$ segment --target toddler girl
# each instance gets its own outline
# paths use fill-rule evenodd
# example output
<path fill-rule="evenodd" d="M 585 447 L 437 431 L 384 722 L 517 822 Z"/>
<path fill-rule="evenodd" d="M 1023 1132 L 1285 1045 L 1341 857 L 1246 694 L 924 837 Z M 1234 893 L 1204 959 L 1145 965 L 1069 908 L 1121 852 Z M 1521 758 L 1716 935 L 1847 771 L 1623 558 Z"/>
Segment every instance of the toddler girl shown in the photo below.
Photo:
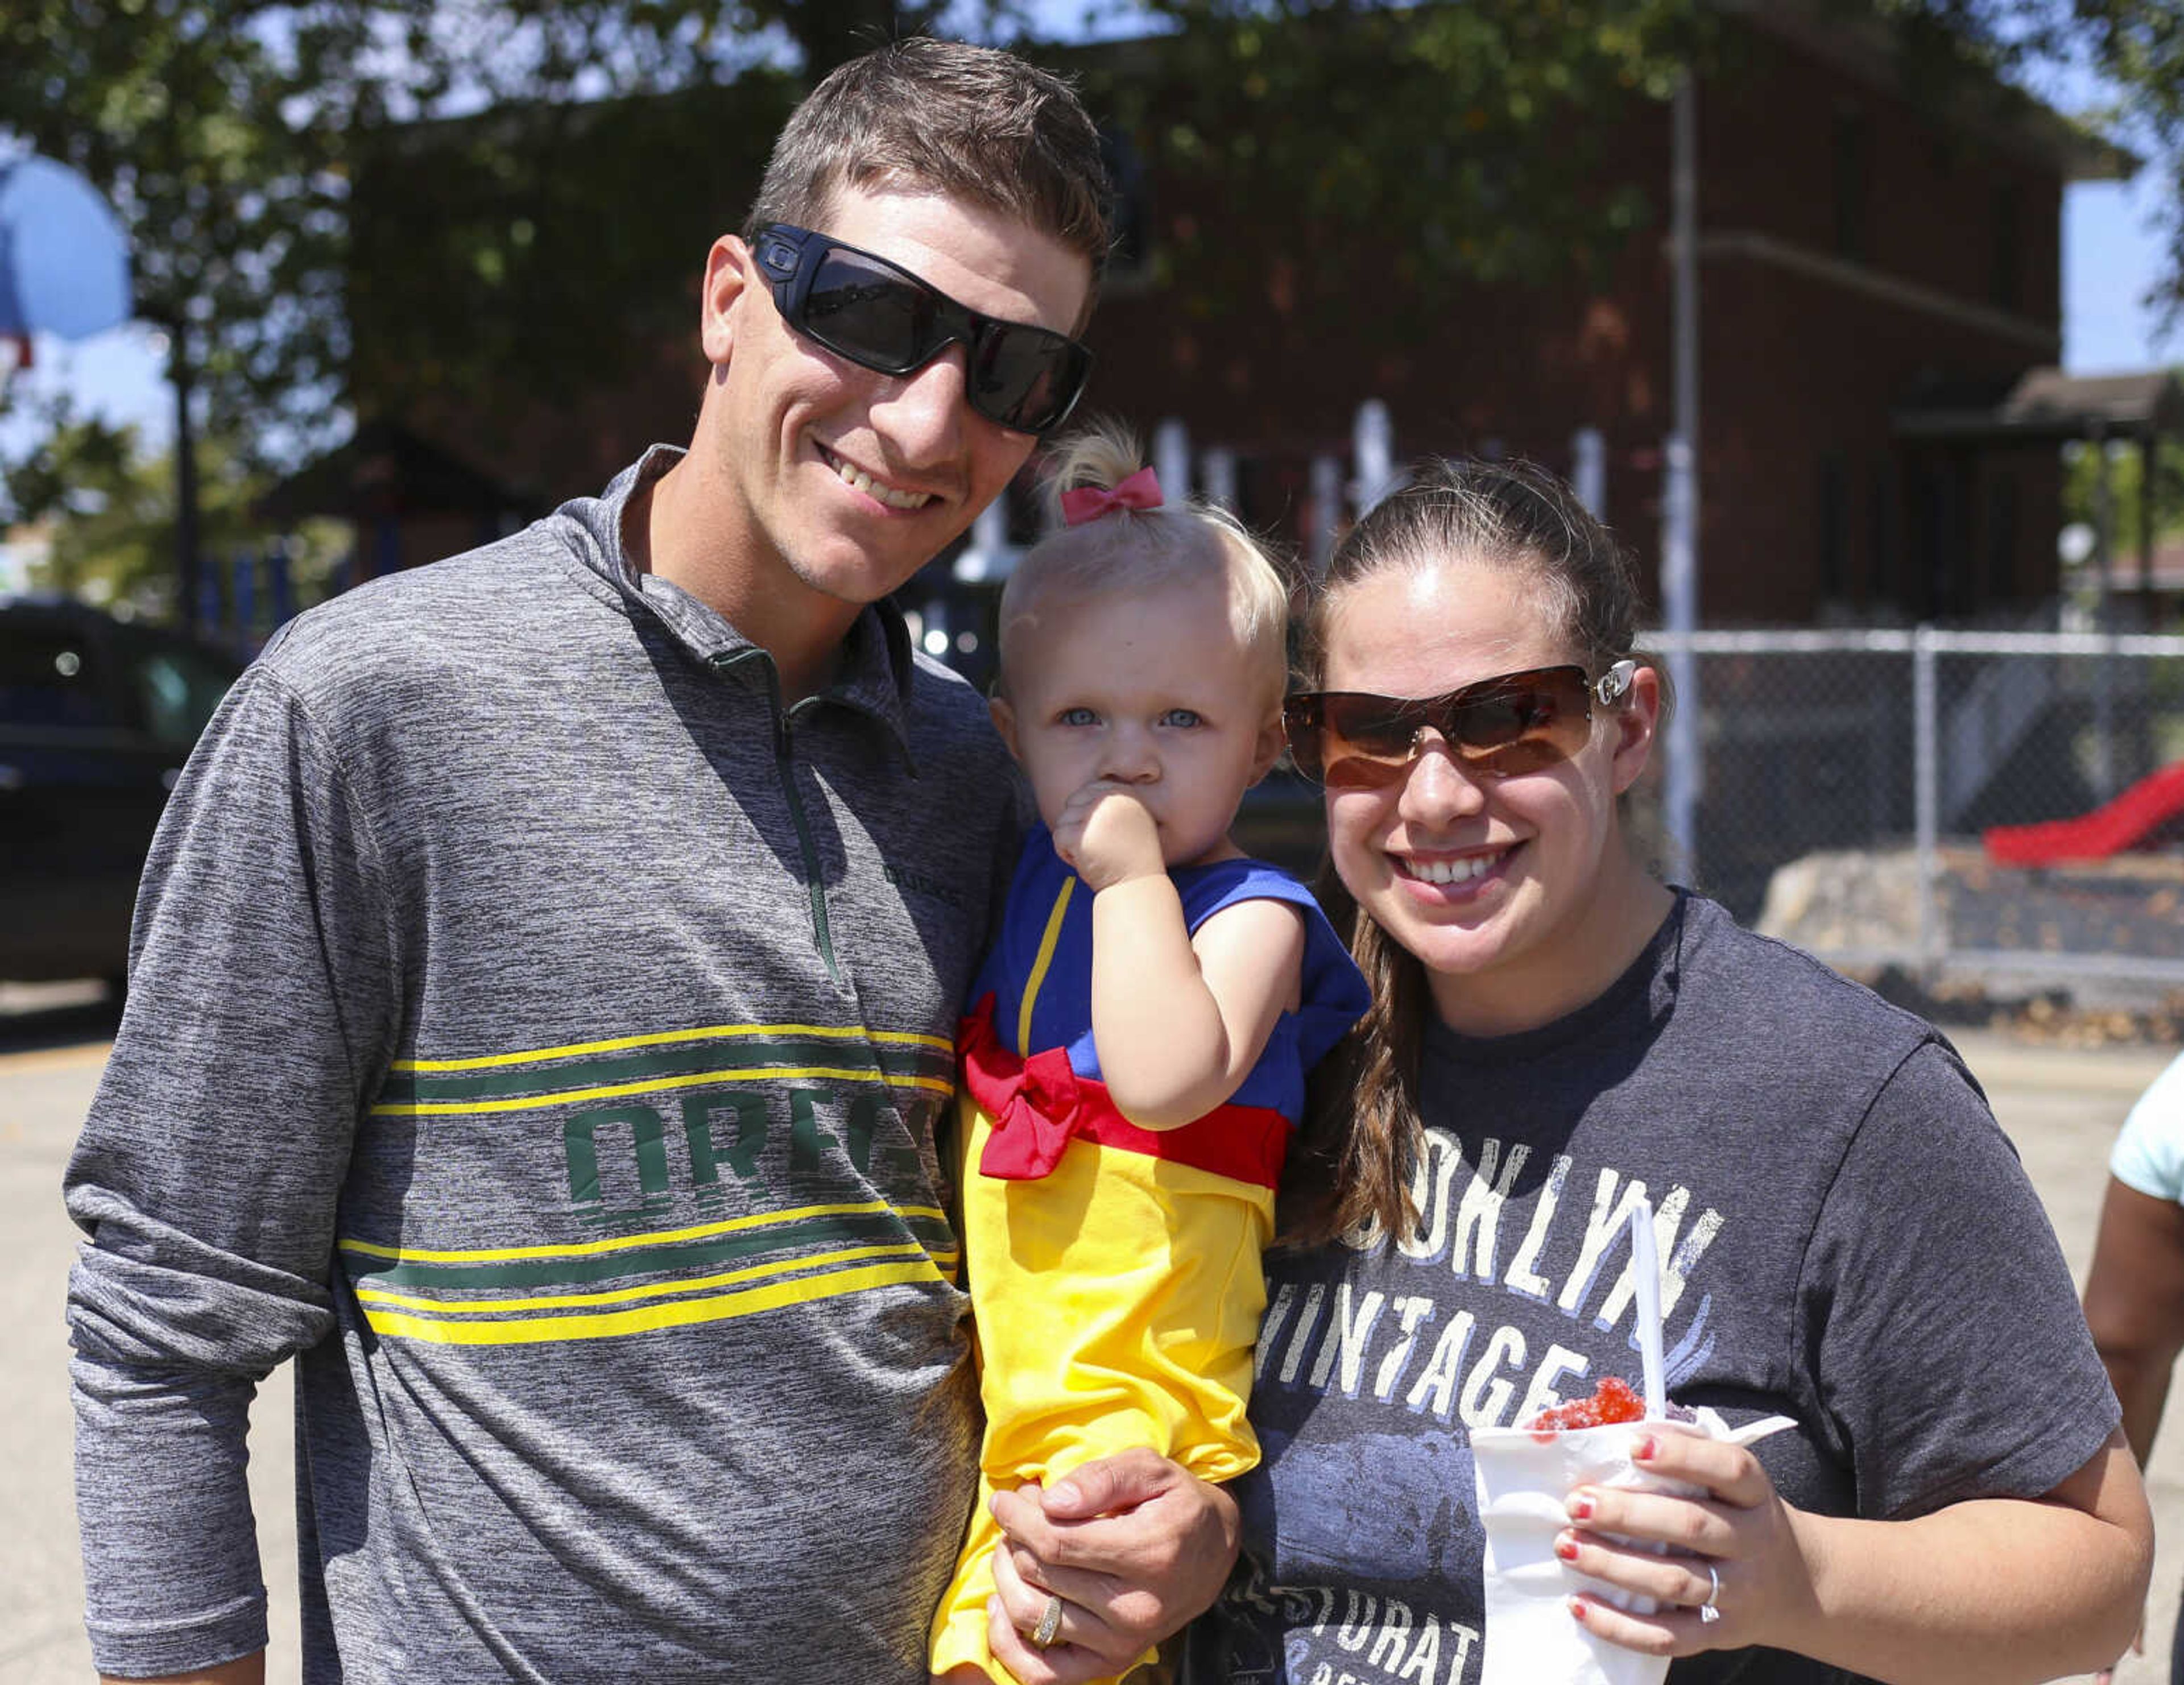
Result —
<path fill-rule="evenodd" d="M 1258 1457 L 1244 1413 L 1263 1295 L 1259 1254 L 1272 1233 L 1274 1187 L 1303 1101 L 1304 1074 L 1368 1004 L 1362 978 L 1302 884 L 1240 852 L 1228 834 L 1242 797 L 1281 753 L 1288 598 L 1278 571 L 1239 526 L 1217 509 L 1167 505 L 1127 435 L 1096 429 L 1065 451 L 1057 476 L 1067 526 L 1028 551 L 1003 593 L 994 722 L 1030 781 L 1042 821 L 1027 841 L 994 948 L 974 987 L 963 1031 L 963 1250 L 983 1360 L 982 1486 L 961 1559 L 933 1626 L 931 1668 L 960 1680 L 1010 1679 L 986 1648 L 995 1490 L 1055 1481 L 1078 1465 L 1146 1445 L 1208 1481 L 1232 1478 Z M 1069 1606 L 1055 1596 L 1029 1640 L 1040 1648 L 1070 1640 Z"/>

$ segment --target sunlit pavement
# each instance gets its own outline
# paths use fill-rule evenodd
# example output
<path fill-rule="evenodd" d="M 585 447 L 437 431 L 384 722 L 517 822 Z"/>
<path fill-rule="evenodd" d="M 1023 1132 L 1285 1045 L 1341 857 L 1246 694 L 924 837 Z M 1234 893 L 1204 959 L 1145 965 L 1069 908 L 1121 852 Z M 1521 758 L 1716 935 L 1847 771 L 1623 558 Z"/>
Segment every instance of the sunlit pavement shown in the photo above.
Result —
<path fill-rule="evenodd" d="M 113 1032 L 113 1012 L 95 995 L 29 998 L 0 988 L 0 1231 L 11 1239 L 0 1260 L 0 1414 L 9 1433 L 0 1465 L 0 1682 L 11 1685 L 80 1685 L 92 1676 L 81 1622 L 81 1588 L 69 1468 L 70 1427 L 62 1297 L 76 1237 L 61 1208 L 58 1188 L 68 1151 L 94 1090 Z M 2019 1148 L 2057 1226 L 2067 1258 L 2081 1279 L 2089 1260 L 2110 1144 L 2132 1100 L 2167 1061 L 2174 1050 L 2142 1048 L 2075 1050 L 2025 1046 L 1984 1033 L 1955 1037 Z M 270 1681 L 297 1677 L 290 1389 L 285 1372 L 262 1387 L 254 1415 L 251 1476 L 274 1611 Z M 2153 1457 L 2150 1480 L 2162 1537 L 2143 1658 L 2126 1658 L 2115 1676 L 2120 1685 L 2160 1685 L 2184 1572 L 2184 1404 L 2180 1404 Z"/>
<path fill-rule="evenodd" d="M 110 1046 L 116 1012 L 95 987 L 0 986 L 0 1231 L 10 1242 L 0 1256 L 0 1418 L 8 1438 L 0 1465 L 0 1682 L 13 1685 L 81 1685 L 94 1677 L 81 1623 L 81 1592 L 70 1474 L 71 1422 L 63 1310 L 66 1277 L 78 1237 L 62 1209 L 58 1189 L 66 1157 L 92 1098 Z M 264 1387 L 254 1410 L 251 1479 L 272 1601 L 273 1642 L 269 1681 L 293 1681 L 298 1677 L 292 1475 L 292 1399 L 285 1371 Z"/>

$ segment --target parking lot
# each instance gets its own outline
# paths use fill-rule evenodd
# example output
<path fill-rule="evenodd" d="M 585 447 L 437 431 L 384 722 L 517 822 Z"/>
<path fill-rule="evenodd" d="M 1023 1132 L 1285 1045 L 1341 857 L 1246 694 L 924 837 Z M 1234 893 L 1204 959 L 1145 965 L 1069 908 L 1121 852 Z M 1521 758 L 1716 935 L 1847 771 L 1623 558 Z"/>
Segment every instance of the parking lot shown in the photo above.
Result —
<path fill-rule="evenodd" d="M 70 1426 L 61 1303 L 75 1239 L 57 1193 L 68 1149 L 94 1090 L 111 1032 L 111 1015 L 93 1004 L 61 1004 L 11 1018 L 0 998 L 0 1229 L 13 1239 L 0 1263 L 0 1411 L 10 1431 L 9 1454 L 0 1467 L 0 1513 L 14 1523 L 0 1531 L 0 1685 L 74 1685 L 92 1677 L 80 1616 L 81 1588 L 69 1469 Z M 2075 1271 L 2088 1264 L 2109 1145 L 2132 1099 L 2171 1056 L 2164 1048 L 2052 1049 L 1981 1033 L 1957 1037 L 2042 1192 Z M 296 1637 L 289 1397 L 286 1376 L 276 1376 L 262 1391 L 254 1419 L 252 1480 L 274 1614 L 271 1681 L 295 1678 Z M 2172 1420 L 2150 1473 L 2161 1542 L 2143 1658 L 2127 1658 L 2115 1676 L 2120 1685 L 2154 1685 L 2166 1678 L 2165 1654 L 2184 1575 L 2184 1420 Z"/>

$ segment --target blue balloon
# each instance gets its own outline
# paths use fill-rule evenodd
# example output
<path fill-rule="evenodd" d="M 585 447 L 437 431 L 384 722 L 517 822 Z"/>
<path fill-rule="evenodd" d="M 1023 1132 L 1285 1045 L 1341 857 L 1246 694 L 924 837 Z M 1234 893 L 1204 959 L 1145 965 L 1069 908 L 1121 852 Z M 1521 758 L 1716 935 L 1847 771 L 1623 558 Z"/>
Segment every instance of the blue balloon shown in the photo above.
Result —
<path fill-rule="evenodd" d="M 97 190 L 79 174 L 52 160 L 34 155 L 0 163 L 0 334 L 46 333 L 70 339 L 83 338 L 125 323 L 133 313 L 127 242 L 121 227 Z"/>

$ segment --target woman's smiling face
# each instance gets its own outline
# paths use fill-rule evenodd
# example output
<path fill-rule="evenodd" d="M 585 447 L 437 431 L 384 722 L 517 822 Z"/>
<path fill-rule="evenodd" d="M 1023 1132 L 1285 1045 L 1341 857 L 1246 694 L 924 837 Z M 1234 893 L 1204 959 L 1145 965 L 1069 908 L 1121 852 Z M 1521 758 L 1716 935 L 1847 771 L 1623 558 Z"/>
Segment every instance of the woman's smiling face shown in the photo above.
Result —
<path fill-rule="evenodd" d="M 1626 702 L 1595 710 L 1587 742 L 1575 755 L 1535 771 L 1497 778 L 1468 768 L 1429 731 L 1407 771 L 1382 786 L 1328 791 L 1330 853 L 1342 880 L 1365 913 L 1424 964 L 1440 1014 L 1457 1028 L 1492 1034 L 1549 1021 L 1596 993 L 1598 955 L 1618 926 L 1614 898 L 1627 887 L 1631 869 L 1621 840 L 1615 800 L 1643 769 L 1659 696 L 1653 675 L 1642 670 Z M 1529 570 L 1439 559 L 1382 568 L 1341 587 L 1327 618 L 1323 687 L 1405 698 L 1429 698 L 1506 673 L 1585 660 L 1552 613 L 1561 597 Z"/>

